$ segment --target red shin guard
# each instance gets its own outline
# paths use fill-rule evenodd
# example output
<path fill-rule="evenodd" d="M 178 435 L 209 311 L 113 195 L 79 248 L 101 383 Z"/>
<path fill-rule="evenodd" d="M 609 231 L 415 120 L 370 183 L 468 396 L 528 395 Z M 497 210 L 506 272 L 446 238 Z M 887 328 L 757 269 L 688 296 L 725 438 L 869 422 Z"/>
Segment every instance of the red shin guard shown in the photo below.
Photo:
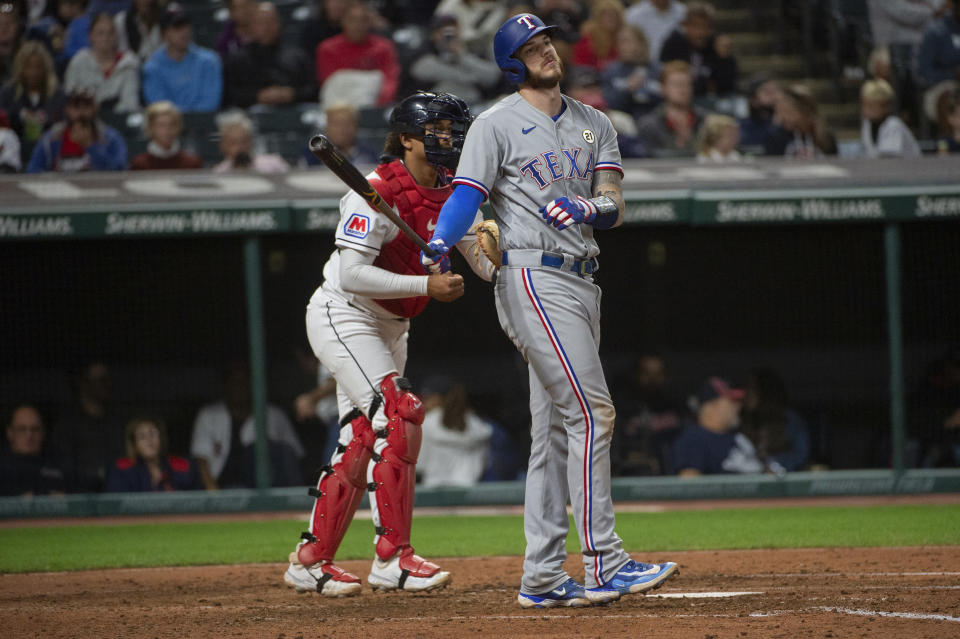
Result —
<path fill-rule="evenodd" d="M 331 561 L 341 542 L 367 487 L 366 471 L 372 452 L 375 437 L 369 419 L 362 414 L 349 423 L 352 433 L 350 442 L 342 452 L 334 456 L 332 466 L 326 467 L 316 489 L 310 493 L 317 498 L 311 518 L 311 538 L 298 549 L 298 561 L 307 567 L 324 560 Z"/>

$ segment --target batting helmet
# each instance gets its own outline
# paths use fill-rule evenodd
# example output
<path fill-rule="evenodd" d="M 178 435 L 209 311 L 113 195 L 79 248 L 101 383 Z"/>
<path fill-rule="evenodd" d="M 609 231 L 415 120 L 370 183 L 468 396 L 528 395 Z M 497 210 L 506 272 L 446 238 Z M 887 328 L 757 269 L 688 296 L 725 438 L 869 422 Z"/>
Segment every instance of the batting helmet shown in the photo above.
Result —
<path fill-rule="evenodd" d="M 541 19 L 532 14 L 526 13 L 513 16 L 507 19 L 498 30 L 494 39 L 494 49 L 495 59 L 499 67 L 503 70 L 508 81 L 514 84 L 519 84 L 523 82 L 526 76 L 526 69 L 522 62 L 513 57 L 517 50 L 532 37 L 546 30 L 555 29 L 555 25 L 545 25 Z"/>
<path fill-rule="evenodd" d="M 419 91 L 400 102 L 391 112 L 389 123 L 391 132 L 411 135 L 423 139 L 426 157 L 431 164 L 443 166 L 455 171 L 467 130 L 473 119 L 465 101 L 452 94 Z M 426 129 L 424 124 L 444 120 L 450 122 L 450 130 L 449 139 L 445 136 L 438 138 L 434 132 Z"/>

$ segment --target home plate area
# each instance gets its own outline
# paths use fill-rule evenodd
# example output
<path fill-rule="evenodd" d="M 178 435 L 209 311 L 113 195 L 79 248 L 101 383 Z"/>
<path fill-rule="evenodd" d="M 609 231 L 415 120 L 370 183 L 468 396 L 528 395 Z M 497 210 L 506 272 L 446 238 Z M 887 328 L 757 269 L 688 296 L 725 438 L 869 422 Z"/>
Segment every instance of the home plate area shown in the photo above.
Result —
<path fill-rule="evenodd" d="M 317 637 L 563 637 L 742 638 L 849 637 L 931 639 L 960 636 L 960 555 L 953 546 L 912 548 L 854 548 L 634 553 L 634 558 L 645 561 L 674 560 L 680 565 L 680 574 L 649 595 L 629 595 L 605 606 L 524 611 L 516 604 L 522 557 L 435 559 L 454 576 L 451 585 L 442 591 L 416 594 L 399 592 L 374 593 L 366 584 L 370 561 L 344 561 L 342 566 L 365 580 L 361 595 L 337 600 L 312 593 L 298 595 L 282 583 L 284 563 L 269 564 L 0 575 L 0 615 L 4 620 L 4 637 L 258 637 L 291 639 Z M 583 563 L 572 555 L 564 566 L 569 574 L 579 576 Z"/>

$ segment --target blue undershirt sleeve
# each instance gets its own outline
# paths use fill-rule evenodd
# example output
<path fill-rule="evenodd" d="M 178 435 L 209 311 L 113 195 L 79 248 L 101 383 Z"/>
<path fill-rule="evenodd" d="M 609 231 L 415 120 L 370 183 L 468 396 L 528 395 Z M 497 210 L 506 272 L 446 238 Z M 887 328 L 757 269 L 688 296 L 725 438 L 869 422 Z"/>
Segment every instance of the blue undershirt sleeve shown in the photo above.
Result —
<path fill-rule="evenodd" d="M 444 204 L 441 210 L 432 239 L 441 238 L 449 248 L 457 243 L 467 232 L 475 219 L 476 213 L 483 201 L 484 197 L 483 193 L 477 189 L 469 186 L 457 185 L 451 195 Z"/>

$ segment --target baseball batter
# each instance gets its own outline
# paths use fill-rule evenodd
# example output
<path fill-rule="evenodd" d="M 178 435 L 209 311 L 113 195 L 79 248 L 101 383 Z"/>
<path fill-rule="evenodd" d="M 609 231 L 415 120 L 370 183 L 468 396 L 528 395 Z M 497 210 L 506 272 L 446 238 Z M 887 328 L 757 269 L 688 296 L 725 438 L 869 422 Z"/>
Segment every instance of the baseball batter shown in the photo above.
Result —
<path fill-rule="evenodd" d="M 310 528 L 292 554 L 283 580 L 299 591 L 315 591 L 328 596 L 353 596 L 361 590 L 360 579 L 333 564 L 334 556 L 363 495 L 368 490 L 376 533 L 376 552 L 368 582 L 373 589 L 420 591 L 444 587 L 451 575 L 415 554 L 410 539 L 416 463 L 420 447 L 423 406 L 403 374 L 406 361 L 409 319 L 422 311 L 431 297 L 449 302 L 463 295 L 463 277 L 448 272 L 424 275 L 417 245 L 353 191 L 340 200 L 341 219 L 335 237 L 336 248 L 323 269 L 324 281 L 309 301 L 306 315 L 307 335 L 317 357 L 336 379 L 341 428 L 338 446 L 312 494 L 316 499 L 310 518 Z M 379 165 L 367 179 L 389 205 L 424 239 L 430 239 L 441 207 L 453 189 L 449 183 L 471 118 L 467 105 L 454 95 L 421 92 L 402 101 L 393 111 L 384 152 L 395 158 Z M 472 250 L 476 238 L 468 233 L 458 246 L 480 277 L 490 280 L 494 267 L 481 252 Z"/>
<path fill-rule="evenodd" d="M 632 561 L 614 530 L 615 520 L 611 497 L 609 451 L 615 414 L 598 355 L 601 291 L 592 278 L 598 267 L 595 231 L 618 226 L 623 217 L 622 170 L 615 131 L 606 115 L 560 93 L 562 69 L 547 26 L 531 13 L 509 17 L 494 37 L 495 59 L 519 90 L 479 115 L 468 133 L 454 180 L 455 191 L 443 208 L 430 246 L 442 254 L 472 226 L 478 206 L 488 198 L 501 234 L 502 265 L 495 283 L 495 300 L 501 326 L 529 364 L 532 441 L 525 492 L 526 555 L 518 603 L 524 607 L 580 606 L 613 601 L 623 594 L 642 592 L 659 586 L 677 571 L 676 563 L 650 564 Z M 571 500 L 585 568 L 583 586 L 563 572 L 568 524 L 566 503 Z M 436 269 L 438 260 L 420 253 L 424 267 Z"/>

